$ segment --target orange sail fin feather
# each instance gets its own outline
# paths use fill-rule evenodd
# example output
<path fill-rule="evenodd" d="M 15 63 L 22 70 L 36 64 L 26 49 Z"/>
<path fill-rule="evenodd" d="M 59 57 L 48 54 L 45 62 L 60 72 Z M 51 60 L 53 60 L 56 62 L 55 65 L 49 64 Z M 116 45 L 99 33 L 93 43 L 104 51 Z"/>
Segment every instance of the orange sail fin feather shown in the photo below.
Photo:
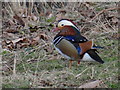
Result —
<path fill-rule="evenodd" d="M 93 42 L 91 41 L 86 41 L 88 42 L 80 43 L 79 44 L 79 45 L 81 49 L 80 55 L 81 55 L 86 52 L 86 51 L 91 49 L 93 45 Z"/>

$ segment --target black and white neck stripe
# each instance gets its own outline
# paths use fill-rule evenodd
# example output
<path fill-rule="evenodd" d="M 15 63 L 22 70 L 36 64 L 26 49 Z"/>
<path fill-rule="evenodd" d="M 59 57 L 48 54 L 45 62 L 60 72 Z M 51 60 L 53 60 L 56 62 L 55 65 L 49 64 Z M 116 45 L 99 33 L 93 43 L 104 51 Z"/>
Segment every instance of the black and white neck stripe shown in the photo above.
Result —
<path fill-rule="evenodd" d="M 53 41 L 53 44 L 56 45 L 63 39 L 65 38 L 62 36 L 57 36 L 59 37 L 55 37 Z"/>

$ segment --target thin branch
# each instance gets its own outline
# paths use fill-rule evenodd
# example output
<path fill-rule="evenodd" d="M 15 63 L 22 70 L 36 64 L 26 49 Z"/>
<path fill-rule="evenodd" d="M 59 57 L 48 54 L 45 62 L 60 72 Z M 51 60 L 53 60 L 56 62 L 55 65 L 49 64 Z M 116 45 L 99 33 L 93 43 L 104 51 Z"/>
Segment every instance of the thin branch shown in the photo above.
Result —
<path fill-rule="evenodd" d="M 14 60 L 13 72 L 13 75 L 16 75 L 16 66 L 17 58 L 17 54 L 18 53 L 14 52 L 15 55 Z"/>
<path fill-rule="evenodd" d="M 120 8 L 116 7 L 118 8 L 111 8 L 105 9 L 101 11 L 92 18 L 89 22 L 93 21 L 93 20 L 99 16 L 101 14 L 107 11 L 120 9 Z"/>
<path fill-rule="evenodd" d="M 83 73 L 89 69 L 90 68 L 86 68 L 83 72 L 80 73 L 75 76 L 77 78 L 83 74 Z"/>
<path fill-rule="evenodd" d="M 113 8 L 111 8 L 105 9 L 101 11 L 97 14 L 91 19 L 87 22 L 93 22 L 91 21 L 95 20 L 95 18 L 96 18 L 101 14 L 104 12 L 112 10 L 119 10 L 120 8 L 119 7 L 115 8 L 117 7 Z M 85 27 L 86 25 L 85 25 L 81 28 L 81 32 Z"/>

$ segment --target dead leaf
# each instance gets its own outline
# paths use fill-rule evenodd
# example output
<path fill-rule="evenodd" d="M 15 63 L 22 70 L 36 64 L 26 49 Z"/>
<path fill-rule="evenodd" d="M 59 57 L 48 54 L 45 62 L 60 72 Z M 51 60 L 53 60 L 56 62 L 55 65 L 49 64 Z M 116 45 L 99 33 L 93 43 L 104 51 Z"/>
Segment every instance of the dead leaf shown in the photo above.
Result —
<path fill-rule="evenodd" d="M 10 19 L 6 20 L 5 19 L 3 23 L 2 21 L 2 28 L 4 28 L 7 29 L 5 28 L 15 27 L 15 24 L 14 20 Z"/>
<path fill-rule="evenodd" d="M 2 47 L 3 47 L 7 44 L 5 40 L 3 41 L 2 41 L 1 45 L 2 43 Z"/>
<path fill-rule="evenodd" d="M 3 32 L 2 37 L 3 38 L 6 40 L 10 40 L 8 39 L 12 40 L 16 38 L 19 38 L 19 36 L 13 33 Z"/>
<path fill-rule="evenodd" d="M 27 9 L 25 8 L 21 9 L 19 9 L 18 12 L 19 15 L 23 17 L 21 18 L 27 18 Z"/>
<path fill-rule="evenodd" d="M 17 39 L 13 41 L 15 48 L 21 48 L 26 47 L 30 45 L 30 40 L 27 38 L 20 38 L 18 39 Z"/>
<path fill-rule="evenodd" d="M 38 41 L 34 40 L 31 40 L 30 46 L 33 46 L 38 45 Z"/>
<path fill-rule="evenodd" d="M 48 16 L 48 18 L 50 14 L 51 14 L 53 13 L 49 10 L 47 10 L 45 14 L 45 16 Z"/>
<path fill-rule="evenodd" d="M 26 47 L 30 45 L 30 40 L 24 37 L 25 38 L 19 38 L 14 40 L 10 40 L 6 41 L 7 40 L 2 41 L 2 47 L 5 48 L 12 50 L 13 49 Z"/>
<path fill-rule="evenodd" d="M 7 41 L 6 40 L 2 41 L 2 48 L 6 48 L 12 50 L 14 47 L 14 45 L 12 41 L 11 40 Z"/>
<path fill-rule="evenodd" d="M 41 11 L 40 16 L 45 16 L 44 12 L 42 12 Z"/>
<path fill-rule="evenodd" d="M 7 48 L 10 50 L 14 49 L 14 45 L 12 43 L 8 45 Z"/>
<path fill-rule="evenodd" d="M 31 16 L 31 20 L 36 21 L 38 20 L 38 17 L 33 14 Z"/>
<path fill-rule="evenodd" d="M 16 48 L 24 48 L 29 46 L 31 44 L 29 43 L 19 43 L 21 44 L 16 44 Z"/>
<path fill-rule="evenodd" d="M 16 29 L 14 29 L 10 28 L 12 29 L 7 29 L 6 32 L 11 33 L 18 33 L 18 30 Z"/>
<path fill-rule="evenodd" d="M 67 18 L 66 15 L 66 10 L 57 10 L 59 11 L 57 15 L 56 14 L 57 18 L 56 16 L 56 21 L 58 21 L 58 20 Z"/>
<path fill-rule="evenodd" d="M 32 27 L 29 28 L 30 32 L 35 32 L 40 28 L 36 26 Z"/>
<path fill-rule="evenodd" d="M 91 81 L 93 82 L 86 83 L 80 86 L 79 88 L 94 88 L 98 87 L 101 82 L 102 84 L 102 81 L 101 80 L 97 80 L 95 81 Z"/>
<path fill-rule="evenodd" d="M 38 36 L 34 38 L 33 39 L 33 40 L 38 41 L 40 40 L 40 37 Z"/>
<path fill-rule="evenodd" d="M 27 38 L 19 38 L 11 41 L 15 44 L 14 45 L 17 43 L 29 42 Z"/>
<path fill-rule="evenodd" d="M 22 19 L 22 17 L 21 17 L 16 14 L 15 15 L 14 17 L 13 15 L 14 20 L 15 18 L 18 24 L 23 26 L 24 28 L 25 24 L 25 23 Z"/>
<path fill-rule="evenodd" d="M 40 33 L 42 34 L 39 34 L 40 39 L 47 40 L 48 40 L 48 36 L 44 33 Z"/>
<path fill-rule="evenodd" d="M 111 38 L 118 39 L 120 38 L 120 34 L 118 33 L 113 33 L 111 36 Z"/>
<path fill-rule="evenodd" d="M 112 21 L 113 24 L 117 24 L 118 22 L 118 18 L 114 17 L 113 16 Z"/>

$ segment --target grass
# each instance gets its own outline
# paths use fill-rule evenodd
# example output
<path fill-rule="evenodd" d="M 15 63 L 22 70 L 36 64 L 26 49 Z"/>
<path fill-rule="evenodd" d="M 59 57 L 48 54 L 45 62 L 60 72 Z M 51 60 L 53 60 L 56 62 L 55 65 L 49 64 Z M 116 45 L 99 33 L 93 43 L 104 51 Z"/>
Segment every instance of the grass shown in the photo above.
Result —
<path fill-rule="evenodd" d="M 15 78 L 14 75 L 11 74 L 10 76 L 3 76 L 3 87 L 6 88 L 13 88 L 13 87 L 17 88 L 21 88 L 38 87 L 78 87 L 82 84 L 87 82 L 90 81 L 98 80 L 99 79 L 103 81 L 104 83 L 101 84 L 101 87 L 116 88 L 118 88 L 118 77 L 117 79 L 118 73 L 118 62 L 117 51 L 117 47 L 115 47 L 117 44 L 117 40 L 112 40 L 111 42 L 107 40 L 106 40 L 104 41 L 103 41 L 106 47 L 110 45 L 106 42 L 112 43 L 110 47 L 114 47 L 114 48 L 113 52 L 110 48 L 108 49 L 99 50 L 101 56 L 105 62 L 104 64 L 100 64 L 95 62 L 81 62 L 80 66 L 77 66 L 77 62 L 73 62 L 72 68 L 70 70 L 68 67 L 68 61 L 63 59 L 64 60 L 59 59 L 49 60 L 47 60 L 47 57 L 43 59 L 45 60 L 38 59 L 36 56 L 41 53 L 39 52 L 32 52 L 27 55 L 23 54 L 21 54 L 22 60 L 19 64 L 18 63 L 16 69 L 17 73 Z M 35 59 L 36 57 L 38 60 L 27 62 L 28 58 L 29 59 L 31 58 Z M 80 76 L 76 77 L 76 76 L 81 73 L 82 73 Z M 88 69 L 84 72 L 82 72 L 86 69 Z M 115 43 L 112 45 L 113 41 Z M 31 81 L 31 86 L 30 84 Z M 22 84 L 23 83 L 25 84 Z"/>
<path fill-rule="evenodd" d="M 56 53 L 59 58 L 55 59 L 48 59 L 47 52 L 44 51 L 44 47 L 43 49 L 32 50 L 38 47 L 36 46 L 37 47 L 23 49 L 20 51 L 16 53 L 18 53 L 17 62 L 19 62 L 16 66 L 16 75 L 12 74 L 12 70 L 9 74 L 8 71 L 4 72 L 3 78 L 3 82 L 2 87 L 5 88 L 28 88 L 33 87 L 37 88 L 42 87 L 62 87 L 60 88 L 67 87 L 78 87 L 83 84 L 91 81 L 98 80 L 102 80 L 103 83 L 100 84 L 100 87 L 105 88 L 117 88 L 119 87 L 118 82 L 118 49 L 117 44 L 118 46 L 118 40 L 116 39 L 110 39 L 106 38 L 110 35 L 106 35 L 108 36 L 104 36 L 96 38 L 95 43 L 98 45 L 104 46 L 104 49 L 100 49 L 99 51 L 98 49 L 100 57 L 106 62 L 104 64 L 100 64 L 96 62 L 81 62 L 80 66 L 77 66 L 77 62 L 75 61 L 74 61 L 71 69 L 68 68 L 68 64 L 69 62 L 61 56 L 62 55 L 57 54 L 56 50 L 54 50 L 52 55 L 49 56 L 54 56 Z M 14 56 L 12 52 L 10 55 L 10 52 L 2 51 L 4 52 L 0 54 L 3 54 L 3 59 L 8 59 L 9 60 L 13 58 Z M 8 56 L 5 58 L 4 57 Z M 7 77 L 6 75 L 7 73 Z"/>
<path fill-rule="evenodd" d="M 112 62 L 112 65 L 111 62 L 108 62 L 102 65 L 101 65 L 97 63 L 88 63 L 82 62 L 80 66 L 78 67 L 77 68 L 76 63 L 73 63 L 72 69 L 68 69 L 67 67 L 63 67 L 63 65 L 63 63 L 57 64 L 59 63 L 55 60 L 50 60 L 52 61 L 48 63 L 52 63 L 52 68 L 51 65 L 47 63 L 49 62 L 46 63 L 46 61 L 42 62 L 39 62 L 39 66 L 37 70 L 37 72 L 35 75 L 35 67 L 31 67 L 36 65 L 33 64 L 31 65 L 28 64 L 29 67 L 25 67 L 28 68 L 27 73 L 24 69 L 22 72 L 22 69 L 18 66 L 19 69 L 16 70 L 19 71 L 17 75 L 15 75 L 19 78 L 14 77 L 14 75 L 7 76 L 6 78 L 3 76 L 4 77 L 3 82 L 3 87 L 8 88 L 8 87 L 12 88 L 14 87 L 19 88 L 24 87 L 22 88 L 31 87 L 39 87 L 39 85 L 43 86 L 44 87 L 73 87 L 71 86 L 77 87 L 81 85 L 82 83 L 86 83 L 87 81 L 98 80 L 98 79 L 103 80 L 103 81 L 107 87 L 112 88 L 118 87 L 117 80 L 117 74 L 118 74 L 116 69 L 117 65 L 117 61 Z M 87 70 L 78 77 L 76 79 L 76 75 L 77 75 L 82 72 L 82 71 L 86 69 L 87 68 L 89 69 Z M 29 85 L 30 81 L 31 83 L 35 82 L 35 84 Z M 44 83 L 40 83 L 40 81 L 44 81 Z M 22 83 L 22 82 L 24 82 L 23 86 Z M 101 87 L 104 87 L 102 84 Z M 42 66 L 44 65 L 45 67 Z M 12 78 L 13 80 L 10 79 Z"/>
<path fill-rule="evenodd" d="M 16 71 L 16 75 L 14 75 L 12 71 L 4 71 L 3 78 L 2 88 L 28 88 L 33 87 L 37 88 L 44 87 L 62 87 L 60 88 L 67 87 L 78 87 L 83 84 L 92 81 L 101 79 L 103 83 L 100 84 L 100 87 L 103 88 L 120 88 L 118 82 L 118 64 L 119 66 L 118 59 L 118 40 L 116 39 L 112 39 L 106 38 L 109 36 L 104 36 L 96 38 L 95 43 L 98 45 L 104 46 L 104 49 L 100 49 L 99 51 L 98 49 L 100 57 L 106 62 L 104 64 L 100 64 L 96 62 L 81 62 L 80 66 L 77 66 L 77 61 L 73 62 L 72 67 L 70 70 L 68 67 L 68 61 L 65 59 L 54 50 L 53 53 L 54 54 L 49 54 L 49 52 L 45 52 L 44 48 L 35 50 L 32 50 L 38 47 L 22 49 L 21 51 L 15 51 L 18 53 L 17 60 Z M 15 58 L 14 57 L 13 53 L 3 51 L 3 53 L 1 53 L 3 56 L 3 61 L 6 60 L 12 60 Z M 57 58 L 55 59 L 49 59 L 48 56 L 52 57 L 53 55 L 57 54 Z"/>

